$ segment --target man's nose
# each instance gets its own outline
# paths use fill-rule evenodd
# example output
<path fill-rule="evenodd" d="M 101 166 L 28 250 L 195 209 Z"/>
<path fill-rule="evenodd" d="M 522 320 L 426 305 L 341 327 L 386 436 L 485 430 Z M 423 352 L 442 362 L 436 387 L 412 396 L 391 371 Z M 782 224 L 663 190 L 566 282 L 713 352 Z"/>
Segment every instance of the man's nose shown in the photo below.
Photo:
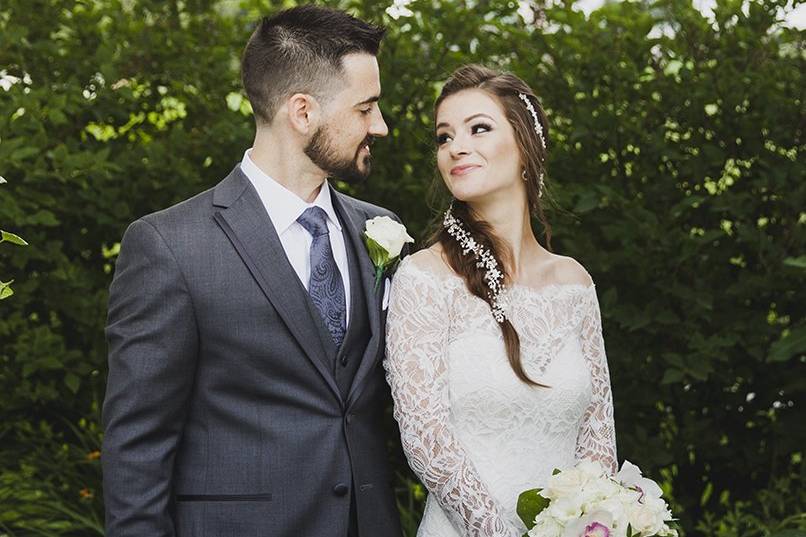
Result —
<path fill-rule="evenodd" d="M 373 116 L 373 120 L 370 126 L 369 133 L 370 134 L 377 137 L 383 137 L 388 135 L 388 128 L 383 118 L 380 108 L 376 108 L 376 112 Z"/>

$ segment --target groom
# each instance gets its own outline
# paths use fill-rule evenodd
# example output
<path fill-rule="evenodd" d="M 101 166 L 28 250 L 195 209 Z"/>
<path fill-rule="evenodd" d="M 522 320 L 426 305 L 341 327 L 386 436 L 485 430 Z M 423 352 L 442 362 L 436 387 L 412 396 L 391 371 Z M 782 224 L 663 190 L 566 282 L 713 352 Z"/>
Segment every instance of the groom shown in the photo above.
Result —
<path fill-rule="evenodd" d="M 361 239 L 366 219 L 391 212 L 337 193 L 325 179 L 331 175 L 347 181 L 362 181 L 370 172 L 370 143 L 389 132 L 378 107 L 380 84 L 376 56 L 384 30 L 335 10 L 305 5 L 262 20 L 247 44 L 242 61 L 242 79 L 256 117 L 257 131 L 253 147 L 246 151 L 240 164 L 217 186 L 175 206 L 136 220 L 125 233 L 110 292 L 108 325 L 109 373 L 103 416 L 105 431 L 103 450 L 104 491 L 107 537 L 400 537 L 401 531 L 391 488 L 382 423 L 388 395 L 380 364 L 383 351 L 384 286 L 376 290 L 373 267 Z"/>

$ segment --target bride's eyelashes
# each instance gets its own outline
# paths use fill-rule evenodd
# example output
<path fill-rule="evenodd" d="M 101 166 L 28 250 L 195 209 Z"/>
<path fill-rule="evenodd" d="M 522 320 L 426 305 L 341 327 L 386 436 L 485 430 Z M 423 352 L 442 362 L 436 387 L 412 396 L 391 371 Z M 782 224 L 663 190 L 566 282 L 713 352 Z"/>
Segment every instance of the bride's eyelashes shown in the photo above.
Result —
<path fill-rule="evenodd" d="M 474 124 L 470 127 L 470 131 L 472 135 L 485 133 L 493 130 L 491 125 L 482 122 Z M 445 143 L 451 138 L 449 134 L 445 133 L 438 133 L 435 138 L 435 143 L 438 147 Z"/>
<path fill-rule="evenodd" d="M 492 130 L 492 126 L 486 123 L 476 123 L 478 124 L 474 124 L 471 128 L 471 133 L 474 134 L 479 134 L 483 132 L 488 132 Z"/>

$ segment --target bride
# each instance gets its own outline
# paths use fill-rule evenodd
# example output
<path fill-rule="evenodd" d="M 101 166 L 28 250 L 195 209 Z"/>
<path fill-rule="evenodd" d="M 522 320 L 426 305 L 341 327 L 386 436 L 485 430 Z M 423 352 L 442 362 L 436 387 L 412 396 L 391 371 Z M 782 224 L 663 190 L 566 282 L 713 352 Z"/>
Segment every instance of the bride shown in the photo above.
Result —
<path fill-rule="evenodd" d="M 387 358 L 384 364 L 408 462 L 430 493 L 417 536 L 453 537 L 457 536 L 516 537 L 527 531 L 515 513 L 519 492 L 544 485 L 555 468 L 568 468 L 581 459 L 595 460 L 614 472 L 617 464 L 611 392 L 595 286 L 585 269 L 574 259 L 552 253 L 538 242 L 530 224 L 533 214 L 543 223 L 550 249 L 550 232 L 542 208 L 548 126 L 544 112 L 530 88 L 517 77 L 472 65 L 454 71 L 436 102 L 437 166 L 454 199 L 430 247 L 403 259 L 393 281 L 387 323 Z"/>

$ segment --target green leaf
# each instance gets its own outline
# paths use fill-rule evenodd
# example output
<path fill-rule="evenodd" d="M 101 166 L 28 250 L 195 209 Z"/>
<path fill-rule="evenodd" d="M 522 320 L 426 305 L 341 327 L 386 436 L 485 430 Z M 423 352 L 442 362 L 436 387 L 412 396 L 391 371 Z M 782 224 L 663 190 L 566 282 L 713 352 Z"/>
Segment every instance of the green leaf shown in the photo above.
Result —
<path fill-rule="evenodd" d="M 7 282 L 0 281 L 0 300 L 8 298 L 14 294 L 13 290 L 11 289 L 10 285 L 15 280 L 11 280 Z"/>
<path fill-rule="evenodd" d="M 784 259 L 783 263 L 785 266 L 789 266 L 798 268 L 802 268 L 806 269 L 806 256 L 801 256 L 797 257 L 789 257 Z"/>
<path fill-rule="evenodd" d="M 522 492 L 519 496 L 517 504 L 517 512 L 519 516 L 528 529 L 532 529 L 535 524 L 535 518 L 550 504 L 549 500 L 539 494 L 543 489 L 537 488 Z"/>
<path fill-rule="evenodd" d="M 26 241 L 17 235 L 12 233 L 0 230 L 0 242 L 9 242 L 16 245 L 27 246 L 28 244 Z"/>
<path fill-rule="evenodd" d="M 39 154 L 41 150 L 37 147 L 24 147 L 14 151 L 11 155 L 11 160 L 24 160 L 32 156 Z"/>
<path fill-rule="evenodd" d="M 45 226 L 54 227 L 58 226 L 60 223 L 54 214 L 50 211 L 42 209 L 31 215 L 29 217 L 28 221 L 32 224 L 37 224 Z"/>
<path fill-rule="evenodd" d="M 386 250 L 374 240 L 365 233 L 363 235 L 364 241 L 367 247 L 370 258 L 375 267 L 386 267 L 392 260 L 390 259 Z"/>
<path fill-rule="evenodd" d="M 77 393 L 80 386 L 81 381 L 79 377 L 72 373 L 67 373 L 64 380 L 66 385 L 74 394 Z"/>
<path fill-rule="evenodd" d="M 682 381 L 684 377 L 684 373 L 678 369 L 667 369 L 665 372 L 661 382 L 662 385 L 672 384 L 677 383 Z"/>
<path fill-rule="evenodd" d="M 599 197 L 597 193 L 593 191 L 585 191 L 580 197 L 575 206 L 573 210 L 577 213 L 585 213 L 591 211 L 599 206 Z"/>
<path fill-rule="evenodd" d="M 242 94 L 235 92 L 230 92 L 226 97 L 227 107 L 232 111 L 239 111 L 244 98 Z"/>
<path fill-rule="evenodd" d="M 768 537 L 806 537 L 806 529 L 801 529 L 792 528 L 788 529 L 785 529 L 771 533 Z"/>
<path fill-rule="evenodd" d="M 792 356 L 806 352 L 806 326 L 800 326 L 789 331 L 789 333 L 782 337 L 771 346 L 767 361 L 770 362 L 781 362 L 789 360 Z"/>

